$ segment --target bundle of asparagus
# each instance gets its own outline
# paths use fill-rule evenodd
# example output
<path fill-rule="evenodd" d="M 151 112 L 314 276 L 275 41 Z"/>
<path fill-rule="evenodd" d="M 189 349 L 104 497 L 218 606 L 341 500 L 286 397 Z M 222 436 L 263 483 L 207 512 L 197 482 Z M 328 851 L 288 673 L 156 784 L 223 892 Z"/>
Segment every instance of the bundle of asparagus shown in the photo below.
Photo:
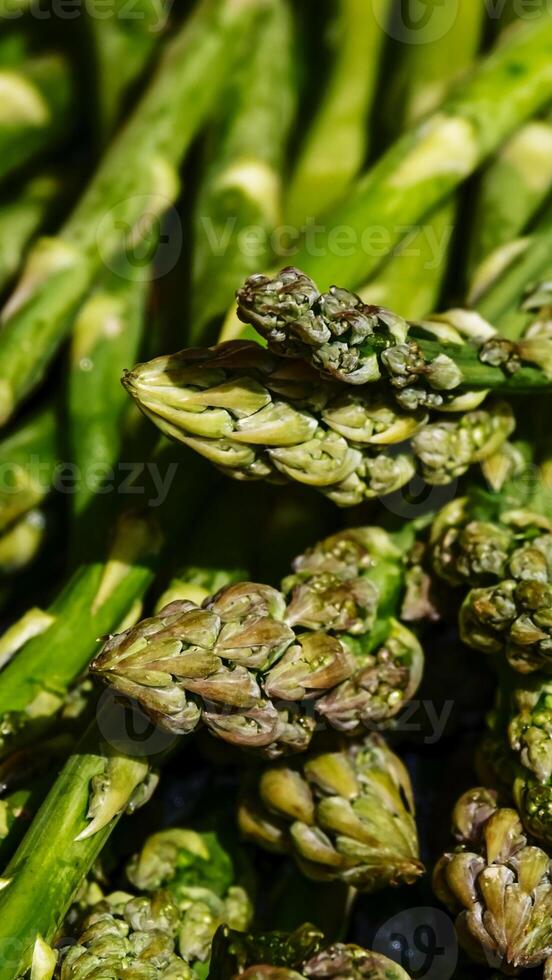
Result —
<path fill-rule="evenodd" d="M 550 671 L 552 533 L 546 412 L 551 391 L 552 14 L 546 0 L 526 14 L 506 3 L 497 24 L 486 6 L 427 0 L 420 18 L 396 0 L 329 0 L 313 5 L 282 0 L 203 0 L 178 6 L 158 0 L 87 2 L 70 19 L 29 0 L 0 0 L 0 179 L 0 289 L 5 300 L 0 322 L 0 593 L 0 980 L 116 980 L 238 980 L 418 976 L 419 930 L 411 937 L 406 905 L 428 906 L 419 881 L 437 849 L 439 777 L 452 766 L 450 739 L 425 752 L 409 734 L 408 716 L 454 688 L 450 641 L 433 637 L 439 614 L 473 651 L 473 671 L 493 670 L 497 697 L 464 720 L 457 702 L 450 722 L 484 738 L 476 759 L 483 788 L 465 793 L 454 812 L 456 847 L 439 860 L 433 879 L 470 957 L 508 975 L 535 968 L 552 973 L 549 906 L 552 833 L 552 737 Z M 224 834 L 205 822 L 223 795 L 226 801 Z M 377 892 L 382 904 L 362 904 L 350 915 L 356 892 Z M 230 487 L 204 460 L 238 481 Z M 460 959 L 457 980 L 474 976 Z M 264 885 L 255 889 L 249 857 Z"/>

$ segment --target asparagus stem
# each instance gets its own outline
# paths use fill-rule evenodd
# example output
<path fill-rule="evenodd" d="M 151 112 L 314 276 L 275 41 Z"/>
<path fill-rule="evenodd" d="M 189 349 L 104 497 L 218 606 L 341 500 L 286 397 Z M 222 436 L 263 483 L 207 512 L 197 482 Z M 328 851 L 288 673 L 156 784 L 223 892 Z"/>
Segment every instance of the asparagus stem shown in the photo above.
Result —
<path fill-rule="evenodd" d="M 532 121 L 520 129 L 502 149 L 483 175 L 477 197 L 470 239 L 467 270 L 468 281 L 472 281 L 482 263 L 500 247 L 515 239 L 524 229 L 549 196 L 552 189 L 552 115 L 544 119 Z"/>
<path fill-rule="evenodd" d="M 201 183 L 195 208 L 190 341 L 197 344 L 204 338 L 213 320 L 224 315 L 241 281 L 258 267 L 270 264 L 273 258 L 271 235 L 281 220 L 281 204 L 283 159 L 295 106 L 293 58 L 293 25 L 287 0 L 270 0 L 251 49 L 223 90 L 220 109 L 214 122 L 209 151 L 210 162 Z M 252 227 L 259 246 L 249 251 L 244 237 Z"/>
<path fill-rule="evenodd" d="M 123 130 L 110 148 L 88 188 L 57 237 L 40 241 L 31 252 L 21 279 L 3 311 L 0 338 L 0 417 L 5 423 L 21 400 L 37 385 L 69 327 L 72 316 L 104 265 L 110 267 L 128 244 L 152 235 L 153 228 L 178 194 L 177 166 L 217 97 L 222 82 L 233 59 L 241 36 L 247 37 L 251 19 L 263 8 L 263 0 L 205 0 L 168 46 L 154 79 Z"/>
<path fill-rule="evenodd" d="M 116 0 L 111 6 L 107 18 L 101 0 L 87 0 L 86 9 L 88 30 L 92 47 L 95 67 L 96 122 L 100 145 L 105 143 L 113 131 L 120 118 L 122 107 L 129 91 L 146 69 L 162 36 L 170 8 L 168 0 L 139 0 L 133 6 L 131 15 L 125 0 Z"/>
<path fill-rule="evenodd" d="M 79 311 L 72 332 L 68 383 L 69 443 L 72 460 L 77 469 L 78 479 L 76 491 L 71 499 L 75 542 L 81 559 L 94 551 L 97 540 L 105 535 L 117 502 L 117 494 L 102 492 L 103 484 L 111 478 L 123 441 L 123 418 L 127 404 L 119 380 L 122 371 L 137 356 L 145 324 L 149 277 L 147 267 L 138 264 L 128 267 L 123 276 L 114 271 L 108 275 Z"/>
<path fill-rule="evenodd" d="M 34 415 L 0 443 L 0 471 L 2 478 L 0 493 L 0 531 L 4 531 L 12 524 L 42 502 L 50 489 L 58 459 L 58 422 L 56 410 L 53 406 L 48 406 Z"/>
<path fill-rule="evenodd" d="M 526 24 L 515 30 L 499 49 L 486 58 L 466 81 L 459 83 L 440 108 L 400 138 L 357 183 L 345 200 L 325 217 L 325 236 L 333 229 L 344 226 L 356 242 L 353 254 L 336 254 L 328 248 L 312 250 L 307 241 L 300 247 L 293 260 L 326 289 L 335 281 L 350 287 L 358 286 L 376 271 L 382 260 L 380 251 L 369 247 L 369 232 L 376 227 L 379 237 L 385 231 L 387 253 L 404 238 L 404 228 L 413 226 L 458 187 L 518 126 L 545 106 L 552 96 L 552 15 L 546 14 L 535 22 Z"/>
<path fill-rule="evenodd" d="M 92 725 L 64 766 L 16 853 L 4 872 L 0 894 L 0 947 L 3 953 L 0 963 L 0 980 L 13 980 L 29 968 L 36 939 L 39 935 L 47 942 L 52 942 L 80 884 L 100 852 L 116 823 L 148 776 L 149 764 L 146 757 L 134 758 L 113 750 L 105 743 L 102 732 L 108 731 L 116 709 L 112 706 L 105 708 L 97 723 Z M 90 823 L 90 785 L 95 787 L 92 799 L 96 804 L 94 819 Z"/>
<path fill-rule="evenodd" d="M 450 6 L 433 0 L 426 20 L 428 26 L 417 31 L 417 44 L 403 43 L 398 70 L 393 77 L 386 107 L 387 117 L 399 122 L 402 128 L 412 126 L 427 114 L 436 111 L 451 85 L 472 63 L 480 45 L 484 14 L 484 4 L 461 4 L 453 30 L 449 26 Z M 390 306 L 408 319 L 417 319 L 437 307 L 447 265 L 457 212 L 456 200 L 452 198 L 425 218 L 421 227 L 416 228 L 376 277 L 361 288 L 360 294 L 365 302 Z"/>
<path fill-rule="evenodd" d="M 86 668 L 98 648 L 99 638 L 115 630 L 143 595 L 153 577 L 152 565 L 159 547 L 159 539 L 155 528 L 139 516 L 127 515 L 121 519 L 107 560 L 82 566 L 74 575 L 48 611 L 49 625 L 42 623 L 36 636 L 30 629 L 34 630 L 26 615 L 10 632 L 9 647 L 12 658 L 0 676 L 0 717 L 2 721 L 2 746 L 5 750 L 15 740 L 26 739 L 35 725 L 40 730 L 50 724 L 69 688 Z"/>
<path fill-rule="evenodd" d="M 385 26 L 390 10 L 390 0 L 376 0 L 368 4 L 361 0 L 342 0 L 336 6 L 336 21 L 332 29 L 335 39 L 335 53 L 330 75 L 314 120 L 305 137 L 288 189 L 284 220 L 297 230 L 335 204 L 344 194 L 363 164 L 368 150 L 368 118 L 375 95 L 381 53 L 385 36 Z"/>
<path fill-rule="evenodd" d="M 49 173 L 29 179 L 14 199 L 13 190 L 8 197 L 4 198 L 0 211 L 0 292 L 6 288 L 20 267 L 29 244 L 37 232 L 41 230 L 52 211 L 61 191 L 61 185 L 59 179 Z"/>
<path fill-rule="evenodd" d="M 65 60 L 60 56 L 53 54 L 26 60 L 18 67 L 3 67 L 0 71 L 0 83 L 2 90 L 2 121 L 0 125 L 0 180 L 5 178 L 40 154 L 56 145 L 65 134 L 73 116 L 73 82 Z"/>

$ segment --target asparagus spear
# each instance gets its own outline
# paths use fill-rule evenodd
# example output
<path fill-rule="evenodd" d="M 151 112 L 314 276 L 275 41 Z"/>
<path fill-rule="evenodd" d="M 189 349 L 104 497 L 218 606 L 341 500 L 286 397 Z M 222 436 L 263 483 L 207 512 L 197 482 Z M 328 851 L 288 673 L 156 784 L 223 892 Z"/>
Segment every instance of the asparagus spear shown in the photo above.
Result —
<path fill-rule="evenodd" d="M 114 0 L 107 17 L 101 0 L 87 0 L 86 11 L 95 67 L 95 89 L 97 126 L 100 143 L 106 142 L 119 120 L 122 106 L 129 91 L 145 70 L 152 58 L 167 22 L 170 5 L 164 0 L 138 0 L 130 11 L 124 0 Z"/>
<path fill-rule="evenodd" d="M 536 845 L 524 832 L 516 810 L 498 806 L 496 794 L 483 788 L 476 788 L 464 794 L 457 803 L 453 818 L 453 831 L 458 843 L 456 850 L 442 856 L 435 870 L 434 887 L 437 896 L 458 916 L 456 921 L 459 940 L 473 959 L 480 963 L 494 962 L 500 969 L 508 973 L 544 965 L 545 977 L 551 968 L 552 944 L 551 920 L 552 900 L 552 883 L 550 875 L 550 855 Z"/>
<path fill-rule="evenodd" d="M 380 238 L 385 233 L 385 250 L 388 254 L 404 237 L 404 228 L 413 226 L 443 200 L 525 121 L 545 106 L 552 96 L 552 74 L 550 52 L 552 45 L 552 15 L 545 14 L 535 22 L 530 22 L 513 31 L 501 47 L 482 61 L 471 77 L 457 86 L 439 109 L 401 137 L 357 183 L 345 200 L 325 218 L 325 236 L 333 229 L 346 227 L 349 242 L 354 239 L 354 252 L 338 255 L 328 248 L 314 248 L 307 239 L 294 257 L 295 263 L 327 289 L 336 280 L 349 287 L 358 286 L 377 270 L 382 258 L 380 250 L 370 247 L 370 233 L 375 227 Z"/>
<path fill-rule="evenodd" d="M 240 934 L 222 926 L 214 940 L 212 962 L 208 980 L 260 980 L 264 978 L 276 980 L 307 980 L 311 978 L 325 978 L 337 980 L 369 978 L 373 980 L 409 980 L 408 974 L 399 966 L 383 955 L 357 946 L 338 943 L 328 946 L 322 933 L 312 925 L 306 923 L 290 934 L 274 932 L 262 934 Z"/>
<path fill-rule="evenodd" d="M 412 883 L 424 871 L 419 856 L 412 792 L 407 770 L 379 735 L 372 735 L 356 742 L 326 746 L 299 758 L 296 764 L 271 765 L 251 775 L 238 809 L 238 824 L 246 838 L 269 850 L 293 855 L 304 874 L 317 880 L 339 880 L 362 891 L 372 892 L 391 884 Z"/>
<path fill-rule="evenodd" d="M 451 6 L 433 0 L 427 10 L 423 25 L 416 31 L 416 43 L 403 43 L 398 66 L 391 80 L 385 107 L 385 117 L 394 121 L 394 136 L 399 128 L 411 127 L 427 114 L 436 110 L 453 82 L 466 71 L 474 59 L 480 45 L 484 14 L 484 4 L 461 4 L 454 25 L 450 26 Z M 377 276 L 361 288 L 360 293 L 365 302 L 391 306 L 407 318 L 416 319 L 436 308 L 446 272 L 451 241 L 457 214 L 457 201 L 453 197 L 425 218 L 421 227 L 415 229 Z"/>
<path fill-rule="evenodd" d="M 18 270 L 23 260 L 27 248 L 33 237 L 44 225 L 45 221 L 50 214 L 61 190 L 59 179 L 50 173 L 28 179 L 15 198 L 12 191 L 2 201 L 0 212 L 0 291 L 4 290 Z"/>
<path fill-rule="evenodd" d="M 313 721 L 307 710 L 309 703 L 332 727 L 349 732 L 362 731 L 363 726 L 393 717 L 417 689 L 421 676 L 423 655 L 415 636 L 395 619 L 404 584 L 403 556 L 404 541 L 394 542 L 378 528 L 360 528 L 325 540 L 295 562 L 295 574 L 282 584 L 290 599 L 270 586 L 248 583 L 228 586 L 199 606 L 186 601 L 173 602 L 154 617 L 110 639 L 90 668 L 121 694 L 136 701 L 158 726 L 176 734 L 190 734 L 202 720 L 214 735 L 231 743 L 257 749 L 272 757 L 306 748 L 313 734 Z"/>
<path fill-rule="evenodd" d="M 51 405 L 39 411 L 26 421 L 0 444 L 0 472 L 2 476 L 0 491 L 0 531 L 4 532 L 10 526 L 42 502 L 50 489 L 58 461 L 58 426 L 57 413 Z"/>
<path fill-rule="evenodd" d="M 397 392 L 406 406 L 397 406 L 391 396 L 383 390 L 349 389 L 336 383 L 324 382 L 302 362 L 281 361 L 251 342 L 231 342 L 209 351 L 185 351 L 140 365 L 124 376 L 124 384 L 145 414 L 167 435 L 200 453 L 233 478 L 278 481 L 283 478 L 316 487 L 341 507 L 395 491 L 408 483 L 418 467 L 428 483 L 445 484 L 475 463 L 494 453 L 513 430 L 513 418 L 508 405 L 497 405 L 494 412 L 479 410 L 467 413 L 457 421 L 428 423 L 423 402 L 442 398 L 441 392 L 425 392 L 414 385 Z M 499 369 L 479 367 L 486 391 L 498 377 L 507 387 L 510 383 Z M 460 345 L 439 346 L 429 341 L 433 354 L 463 350 Z M 442 356 L 436 362 L 436 372 L 448 359 Z M 477 366 L 477 352 L 465 345 L 470 354 Z M 403 445 L 411 437 L 410 448 Z M 426 366 L 420 357 L 421 371 Z M 476 393 L 475 404 L 482 398 Z"/>
<path fill-rule="evenodd" d="M 544 119 L 532 121 L 515 133 L 487 169 L 482 178 L 476 201 L 473 226 L 471 231 L 467 270 L 468 279 L 472 280 L 482 262 L 500 247 L 513 240 L 521 233 L 549 196 L 552 189 L 552 115 Z"/>
<path fill-rule="evenodd" d="M 376 0 L 372 3 L 365 3 L 361 0 L 343 0 L 337 4 L 332 32 L 335 39 L 335 51 L 331 68 L 315 118 L 303 141 L 287 192 L 285 219 L 294 229 L 302 230 L 305 223 L 335 204 L 345 193 L 365 161 L 368 148 L 368 118 L 375 95 L 386 24 L 390 10 L 390 0 Z"/>
<path fill-rule="evenodd" d="M 106 154 L 88 188 L 56 238 L 41 240 L 31 252 L 21 279 L 3 311 L 0 338 L 0 416 L 3 422 L 9 419 L 19 402 L 37 385 L 69 327 L 73 315 L 104 265 L 110 267 L 127 244 L 152 234 L 151 230 L 179 193 L 175 170 L 216 98 L 241 36 L 247 37 L 250 23 L 264 5 L 263 0 L 205 0 L 168 46 L 152 82 L 124 129 Z"/>
<path fill-rule="evenodd" d="M 109 745 L 101 732 L 113 731 L 115 707 L 105 707 L 66 762 L 22 842 L 4 872 L 0 894 L 0 942 L 3 954 L 0 964 L 0 980 L 12 980 L 30 968 L 35 942 L 39 936 L 48 944 L 54 939 L 75 894 L 123 811 L 128 808 L 132 811 L 149 797 L 155 786 L 147 756 L 129 756 Z"/>
<path fill-rule="evenodd" d="M 5 67 L 0 70 L 0 83 L 2 90 L 2 122 L 0 126 L 0 180 L 5 178 L 40 154 L 56 145 L 65 134 L 74 114 L 74 102 L 73 81 L 65 59 L 56 54 L 25 59 L 18 67 Z"/>
<path fill-rule="evenodd" d="M 425 405 L 430 407 L 451 406 L 450 393 L 464 389 L 505 391 L 524 390 L 524 368 L 507 380 L 497 368 L 508 361 L 508 344 L 487 324 L 476 317 L 474 321 L 453 313 L 448 319 L 459 326 L 471 343 L 462 345 L 462 338 L 450 333 L 431 333 L 431 325 L 423 323 L 417 327 L 386 309 L 363 304 L 357 294 L 333 286 L 329 293 L 320 294 L 314 282 L 298 269 L 288 268 L 273 279 L 260 275 L 249 278 L 238 294 L 238 315 L 244 322 L 251 323 L 268 342 L 270 349 L 279 356 L 304 358 L 324 375 L 352 385 L 365 385 L 385 379 L 401 405 L 408 409 Z M 532 367 L 526 390 L 547 385 L 547 338 L 542 336 L 538 345 L 521 339 L 516 348 L 518 358 L 542 366 L 541 379 L 538 383 Z M 498 348 L 504 348 L 505 359 L 496 356 Z M 426 398 L 422 390 L 426 385 L 429 390 Z M 417 387 L 421 375 L 425 380 Z"/>
<path fill-rule="evenodd" d="M 0 576 L 7 576 L 15 574 L 28 566 L 37 555 L 44 541 L 46 529 L 46 520 L 44 514 L 36 509 L 32 509 L 20 518 L 0 535 Z"/>
<path fill-rule="evenodd" d="M 119 456 L 123 438 L 123 419 L 127 405 L 118 379 L 123 368 L 136 357 L 144 330 L 149 280 L 146 269 L 139 264 L 132 266 L 123 277 L 115 271 L 107 276 L 79 311 L 74 324 L 71 339 L 68 385 L 68 430 L 70 454 L 78 476 L 76 490 L 71 499 L 75 541 L 81 560 L 93 551 L 95 543 L 107 532 L 116 499 L 115 493 L 106 496 L 103 486 L 112 473 Z"/>
<path fill-rule="evenodd" d="M 240 282 L 260 265 L 270 264 L 273 255 L 271 237 L 281 218 L 282 169 L 284 153 L 295 106 L 293 55 L 293 26 L 287 0 L 270 0 L 251 50 L 226 85 L 213 127 L 209 151 L 211 159 L 201 183 L 195 208 L 190 340 L 194 344 L 202 339 L 214 319 L 223 316 Z M 246 236 L 250 228 L 256 229 L 257 245 L 248 248 Z"/>
<path fill-rule="evenodd" d="M 233 860 L 236 856 L 224 847 L 217 834 L 174 827 L 151 836 L 127 867 L 127 876 L 134 891 L 117 891 L 104 897 L 95 893 L 83 919 L 81 912 L 76 943 L 65 948 L 61 955 L 61 977 L 69 980 L 104 964 L 124 970 L 126 963 L 132 963 L 135 955 L 147 962 L 152 949 L 156 950 L 155 958 L 160 969 L 179 970 L 184 977 L 197 977 L 195 970 L 209 959 L 213 935 L 222 923 L 239 930 L 250 928 L 253 908 L 247 891 L 240 882 Z M 182 958 L 177 964 L 175 952 Z"/>
<path fill-rule="evenodd" d="M 0 640 L 0 657 L 5 666 L 0 678 L 1 749 L 5 751 L 16 741 L 27 740 L 34 728 L 41 730 L 50 723 L 62 704 L 69 688 L 86 668 L 98 645 L 98 638 L 117 628 L 140 600 L 152 579 L 152 563 L 159 548 L 159 535 L 151 523 L 133 515 L 124 515 L 120 521 L 106 561 L 82 565 L 46 613 L 33 608 L 7 631 Z"/>

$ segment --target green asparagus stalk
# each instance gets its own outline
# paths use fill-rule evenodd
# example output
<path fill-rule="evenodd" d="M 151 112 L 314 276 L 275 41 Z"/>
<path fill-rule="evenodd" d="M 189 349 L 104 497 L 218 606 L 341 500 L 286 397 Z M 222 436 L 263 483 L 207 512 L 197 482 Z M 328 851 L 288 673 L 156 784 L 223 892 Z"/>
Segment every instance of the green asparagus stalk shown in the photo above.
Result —
<path fill-rule="evenodd" d="M 328 293 L 320 294 L 314 282 L 297 269 L 289 268 L 273 279 L 260 275 L 249 278 L 238 294 L 238 316 L 251 325 L 266 339 L 273 353 L 286 357 L 302 357 L 324 375 L 349 384 L 362 386 L 386 379 L 403 408 L 454 406 L 449 393 L 471 390 L 521 391 L 525 388 L 524 361 L 541 365 L 540 381 L 530 367 L 526 390 L 548 386 L 547 339 L 542 337 L 539 344 L 521 339 L 515 349 L 521 370 L 507 378 L 500 368 L 508 363 L 508 344 L 484 321 L 451 313 L 448 325 L 456 325 L 466 338 L 442 331 L 424 322 L 418 325 L 408 322 L 386 309 L 363 304 L 357 294 L 333 286 Z M 504 350 L 504 358 L 496 355 L 499 348 Z M 424 379 L 418 389 L 417 382 L 421 375 Z M 429 392 L 425 396 L 421 390 L 427 386 Z M 446 315 L 435 319 L 448 321 Z"/>
<path fill-rule="evenodd" d="M 46 517 L 39 509 L 32 509 L 20 518 L 0 535 L 0 577 L 12 575 L 28 567 L 37 555 L 44 541 L 46 530 Z"/>
<path fill-rule="evenodd" d="M 168 46 L 152 82 L 124 129 L 109 149 L 88 188 L 56 238 L 42 239 L 31 252 L 21 279 L 3 311 L 0 338 L 0 417 L 5 423 L 22 399 L 37 385 L 69 327 L 72 317 L 104 265 L 110 268 L 122 251 L 140 240 L 156 240 L 156 225 L 179 193 L 176 168 L 217 97 L 222 82 L 236 54 L 240 39 L 247 38 L 251 21 L 264 6 L 263 0 L 205 0 Z"/>
<path fill-rule="evenodd" d="M 374 980 L 410 980 L 407 973 L 399 966 L 380 953 L 372 952 L 357 946 L 338 943 L 328 946 L 323 934 L 311 924 L 305 924 L 290 934 L 274 932 L 262 934 L 240 934 L 222 926 L 214 940 L 212 962 L 208 980 L 305 980 L 312 978 L 326 978 L 330 980 L 360 980 L 365 977 Z"/>
<path fill-rule="evenodd" d="M 4 19 L 13 19 L 18 18 L 30 8 L 34 0 L 0 0 L 0 18 Z"/>
<path fill-rule="evenodd" d="M 380 249 L 370 247 L 370 234 L 376 228 L 379 242 L 385 232 L 385 250 L 388 255 L 404 236 L 404 228 L 413 226 L 449 195 L 498 147 L 524 122 L 545 106 L 552 96 L 552 15 L 549 13 L 512 31 L 507 41 L 483 61 L 467 80 L 458 84 L 439 109 L 401 137 L 357 183 L 345 200 L 325 217 L 325 237 L 333 229 L 346 227 L 350 242 L 354 239 L 354 251 L 314 248 L 306 239 L 294 257 L 295 263 L 326 289 L 335 281 L 352 288 L 360 285 L 376 271 L 382 260 Z"/>
<path fill-rule="evenodd" d="M 66 62 L 60 55 L 52 54 L 26 60 L 17 68 L 5 67 L 0 70 L 0 83 L 2 90 L 2 120 L 0 124 L 0 179 L 4 179 L 37 156 L 55 146 L 66 133 L 74 113 L 74 101 L 73 82 Z"/>
<path fill-rule="evenodd" d="M 335 22 L 332 26 L 335 48 L 332 67 L 315 118 L 303 141 L 287 192 L 285 221 L 295 229 L 303 230 L 306 221 L 313 219 L 340 200 L 363 165 L 368 149 L 369 116 L 375 95 L 386 24 L 390 10 L 390 0 L 376 0 L 372 4 L 359 0 L 343 0 L 336 5 Z"/>
<path fill-rule="evenodd" d="M 475 57 L 480 45 L 485 5 L 476 3 L 460 5 L 454 25 L 450 26 L 450 5 L 433 0 L 425 15 L 425 26 L 416 31 L 416 43 L 403 43 L 397 70 L 392 77 L 385 112 L 386 117 L 394 121 L 396 137 L 398 128 L 411 127 L 427 114 L 435 111 L 446 95 L 452 83 L 468 69 Z M 362 287 L 360 294 L 365 302 L 391 306 L 406 318 L 413 319 L 423 316 L 437 307 L 446 270 L 457 213 L 456 200 L 452 198 L 426 217 L 421 226 L 413 230 L 408 239 L 375 278 Z"/>
<path fill-rule="evenodd" d="M 37 232 L 42 229 L 60 194 L 60 180 L 49 173 L 29 179 L 14 199 L 12 190 L 8 198 L 4 197 L 0 209 L 0 291 L 4 290 L 17 272 L 22 262 L 29 244 Z"/>
<path fill-rule="evenodd" d="M 4 872 L 0 894 L 0 945 L 3 951 L 0 967 L 0 980 L 12 980 L 30 968 L 35 943 L 38 937 L 49 944 L 55 938 L 74 896 L 124 810 L 133 810 L 147 800 L 155 786 L 155 779 L 151 773 L 149 761 L 145 755 L 133 757 L 109 745 L 102 733 L 113 731 L 115 707 L 105 705 L 99 716 L 66 762 L 22 842 Z M 42 898 L 37 904 L 36 895 Z"/>
<path fill-rule="evenodd" d="M 544 119 L 532 121 L 515 133 L 484 173 L 477 196 L 468 257 L 468 279 L 472 280 L 482 262 L 499 248 L 519 236 L 549 196 L 552 189 L 552 116 Z"/>
<path fill-rule="evenodd" d="M 75 542 L 81 559 L 94 551 L 98 539 L 104 536 L 111 521 L 117 494 L 106 494 L 104 485 L 112 476 L 122 446 L 124 416 L 128 405 L 118 381 L 122 370 L 137 356 L 144 329 L 149 282 L 148 269 L 137 264 L 128 269 L 123 276 L 115 271 L 108 275 L 79 311 L 74 324 L 71 339 L 68 385 L 68 430 L 70 454 L 78 476 L 76 490 L 71 499 Z"/>
<path fill-rule="evenodd" d="M 98 648 L 101 637 L 118 628 L 129 615 L 135 615 L 136 607 L 153 577 L 152 564 L 159 549 L 159 534 L 150 522 L 133 515 L 124 515 L 120 521 L 106 561 L 93 563 L 80 567 L 47 612 L 32 608 L 0 638 L 0 660 L 6 665 L 0 676 L 1 750 L 5 751 L 15 743 L 27 740 L 34 730 L 41 731 L 50 724 L 59 710 L 69 689 L 84 671 Z"/>
<path fill-rule="evenodd" d="M 415 692 L 421 679 L 423 653 L 414 635 L 395 619 L 404 589 L 403 542 L 396 542 L 378 528 L 361 528 L 329 538 L 295 561 L 295 572 L 283 584 L 284 593 L 269 586 L 250 583 L 230 585 L 198 606 L 188 601 L 174 601 L 155 616 L 108 640 L 90 668 L 120 694 L 137 702 L 154 723 L 175 734 L 190 734 L 202 721 L 214 735 L 230 743 L 257 749 L 272 758 L 308 747 L 315 726 L 308 703 L 333 728 L 352 733 L 395 716 Z"/>
<path fill-rule="evenodd" d="M 456 915 L 457 934 L 462 945 L 476 962 L 493 965 L 508 974 L 544 965 L 544 975 L 548 976 L 551 965 L 552 934 L 551 929 L 552 889 L 549 853 L 537 846 L 524 832 L 517 811 L 498 806 L 496 794 L 482 787 L 466 792 L 457 803 L 453 818 L 453 831 L 458 845 L 455 850 L 444 854 L 436 866 L 434 877 L 434 888 L 438 898 Z"/>
<path fill-rule="evenodd" d="M 270 265 L 273 259 L 271 235 L 281 222 L 282 173 L 284 153 L 295 106 L 293 59 L 293 26 L 287 0 L 270 0 L 251 50 L 228 82 L 214 123 L 209 150 L 211 161 L 202 180 L 195 209 L 190 342 L 197 343 L 203 338 L 214 320 L 224 315 L 240 282 L 260 265 Z M 254 228 L 256 243 L 252 249 L 247 244 L 247 233 Z"/>
<path fill-rule="evenodd" d="M 58 426 L 57 413 L 51 405 L 38 412 L 26 421 L 0 444 L 0 471 L 2 478 L 0 490 L 0 531 L 4 532 L 42 502 L 50 490 L 58 461 Z"/>
<path fill-rule="evenodd" d="M 165 0 L 138 0 L 131 13 L 123 0 L 116 0 L 111 6 L 107 18 L 101 0 L 87 0 L 86 11 L 95 70 L 96 116 L 99 141 L 105 143 L 119 121 L 122 107 L 130 89 L 135 84 L 149 64 L 166 25 L 170 6 Z"/>
<path fill-rule="evenodd" d="M 414 882 L 423 871 L 419 856 L 412 791 L 406 768 L 378 734 L 361 740 L 342 744 L 333 744 L 300 757 L 295 764 L 269 765 L 258 773 L 252 773 L 238 809 L 238 824 L 246 838 L 269 850 L 292 855 L 305 875 L 316 880 L 339 880 L 362 891 L 373 892 L 389 885 Z"/>

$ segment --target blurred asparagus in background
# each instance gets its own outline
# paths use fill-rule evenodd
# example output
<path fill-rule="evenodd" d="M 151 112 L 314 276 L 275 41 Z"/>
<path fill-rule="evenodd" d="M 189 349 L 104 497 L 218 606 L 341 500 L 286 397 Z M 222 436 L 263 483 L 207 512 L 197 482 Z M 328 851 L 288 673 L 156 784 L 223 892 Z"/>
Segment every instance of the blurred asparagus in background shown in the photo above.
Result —
<path fill-rule="evenodd" d="M 42 239 L 31 251 L 21 280 L 3 310 L 0 337 L 0 418 L 7 422 L 22 399 L 36 387 L 69 328 L 73 315 L 104 266 L 110 267 L 127 242 L 146 236 L 178 196 L 178 178 L 175 170 L 201 124 L 211 110 L 227 72 L 258 13 L 263 10 L 264 0 L 236 4 L 228 0 L 205 0 L 167 46 L 151 84 L 119 136 L 111 146 L 89 186 L 56 238 Z"/>
<path fill-rule="evenodd" d="M 150 287 L 148 266 L 133 263 L 109 274 L 79 310 L 72 329 L 67 397 L 69 450 L 71 460 L 76 469 L 76 486 L 71 498 L 74 538 L 73 549 L 82 561 L 97 550 L 97 542 L 104 536 L 121 501 L 115 485 L 115 469 L 124 439 L 124 418 L 127 405 L 119 380 L 121 371 L 138 353 L 143 336 L 146 317 L 146 303 Z"/>
<path fill-rule="evenodd" d="M 0 531 L 4 532 L 19 519 L 43 502 L 50 490 L 60 455 L 60 437 L 58 415 L 55 406 L 47 406 L 31 416 L 0 443 L 0 465 L 2 476 L 2 484 L 0 492 Z"/>
<path fill-rule="evenodd" d="M 485 9 L 484 3 L 460 4 L 451 24 L 451 5 L 432 0 L 414 38 L 404 26 L 406 36 L 395 53 L 397 64 L 384 94 L 382 115 L 392 136 L 397 138 L 402 130 L 411 128 L 443 102 L 453 82 L 465 73 L 475 60 L 481 41 Z M 399 247 L 376 277 L 361 287 L 360 294 L 365 302 L 391 307 L 408 319 L 417 319 L 437 307 L 447 272 L 453 236 L 458 213 L 458 200 L 454 197 L 425 217 L 420 227 L 413 227 L 406 242 Z"/>
<path fill-rule="evenodd" d="M 72 125 L 76 114 L 74 80 L 69 66 L 64 56 L 54 53 L 34 56 L 28 52 L 25 37 L 15 38 L 10 59 L 4 59 L 0 69 L 0 83 L 2 87 L 2 119 L 0 125 L 0 180 L 6 178 L 38 156 L 52 149 L 71 134 Z"/>
<path fill-rule="evenodd" d="M 531 122 L 523 127 L 509 140 L 483 174 L 476 198 L 469 242 L 469 252 L 466 271 L 467 280 L 472 281 L 482 263 L 500 247 L 515 240 L 544 205 L 552 193 L 552 115 L 542 119 Z"/>
<path fill-rule="evenodd" d="M 44 226 L 47 220 L 55 211 L 62 193 L 62 183 L 52 172 L 30 178 L 14 195 L 13 190 L 5 194 L 0 203 L 0 291 L 4 291 L 20 268 L 28 246 L 34 237 Z"/>
<path fill-rule="evenodd" d="M 129 92 L 152 60 L 156 47 L 161 41 L 171 7 L 169 0 L 138 0 L 130 11 L 125 0 L 113 0 L 107 17 L 103 0 L 86 0 L 87 28 L 92 49 L 97 135 L 100 146 L 107 141 L 121 117 Z"/>
<path fill-rule="evenodd" d="M 334 50 L 329 76 L 323 83 L 322 93 L 313 121 L 301 143 L 286 195 L 285 220 L 297 232 L 341 198 L 363 165 L 368 152 L 370 114 L 374 101 L 382 51 L 385 41 L 385 27 L 390 15 L 391 0 L 374 0 L 370 4 L 359 0 L 341 0 L 334 4 L 333 19 L 329 29 Z M 256 268 L 264 268 L 261 261 Z"/>
<path fill-rule="evenodd" d="M 230 74 L 222 91 L 208 138 L 207 160 L 194 207 L 194 237 L 190 328 L 188 338 L 191 343 L 208 341 L 214 321 L 225 313 L 244 275 L 271 263 L 273 258 L 273 235 L 282 221 L 282 193 L 284 158 L 295 107 L 294 26 L 287 0 L 267 0 L 263 19 L 246 55 Z"/>
<path fill-rule="evenodd" d="M 316 256 L 307 242 L 300 247 L 293 261 L 325 289 L 336 281 L 347 287 L 358 287 L 376 271 L 382 260 L 368 249 L 370 230 L 376 227 L 380 237 L 385 232 L 388 253 L 398 245 L 406 228 L 415 225 L 454 190 L 525 121 L 547 105 L 552 95 L 552 13 L 517 28 L 498 49 L 479 63 L 472 75 L 457 85 L 439 108 L 399 138 L 368 172 L 358 180 L 344 200 L 327 215 L 325 221 L 326 235 L 336 226 L 346 226 L 355 241 L 355 250 L 345 257 L 323 247 Z M 519 84 L 520 71 L 525 73 L 524 86 Z M 455 166 L 450 164 L 453 143 Z"/>

